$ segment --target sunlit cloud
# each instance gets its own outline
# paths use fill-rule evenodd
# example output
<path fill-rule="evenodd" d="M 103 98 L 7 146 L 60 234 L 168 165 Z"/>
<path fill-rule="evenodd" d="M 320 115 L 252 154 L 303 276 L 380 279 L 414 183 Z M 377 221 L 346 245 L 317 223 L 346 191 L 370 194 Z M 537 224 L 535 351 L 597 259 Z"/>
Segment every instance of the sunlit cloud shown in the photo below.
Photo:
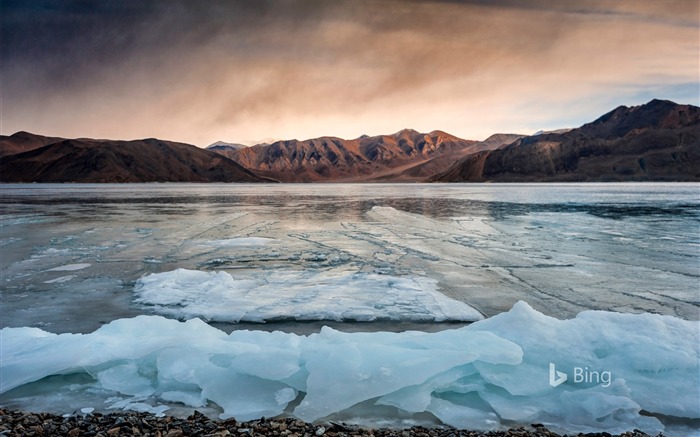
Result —
<path fill-rule="evenodd" d="M 218 140 L 238 142 L 278 138 L 303 139 L 326 135 L 354 138 L 363 134 L 391 133 L 407 127 L 423 131 L 441 129 L 465 138 L 482 139 L 494 132 L 523 132 L 579 125 L 620 104 L 640 104 L 652 97 L 673 99 L 681 103 L 698 104 L 699 30 L 697 2 L 615 1 L 556 2 L 542 1 L 451 2 L 425 1 L 298 1 L 282 2 L 223 2 L 195 8 L 188 2 L 128 2 L 86 10 L 53 2 L 36 2 L 32 7 L 8 4 L 8 13 L 3 15 L 2 104 L 2 134 L 25 130 L 48 135 L 126 138 L 156 137 L 205 145 Z"/>

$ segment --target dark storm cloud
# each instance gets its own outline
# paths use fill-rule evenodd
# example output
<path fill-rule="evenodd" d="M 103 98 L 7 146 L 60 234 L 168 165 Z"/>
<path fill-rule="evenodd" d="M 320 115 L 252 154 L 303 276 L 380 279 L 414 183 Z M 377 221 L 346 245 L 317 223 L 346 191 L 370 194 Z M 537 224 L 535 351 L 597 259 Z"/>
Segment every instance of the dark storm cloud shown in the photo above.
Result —
<path fill-rule="evenodd" d="M 55 1 L 21 2 L 4 1 L 2 5 L 2 59 L 4 68 L 24 66 L 40 70 L 57 81 L 76 79 L 81 75 L 75 74 L 76 70 L 95 64 L 106 63 L 130 50 L 134 43 L 133 35 L 128 29 L 137 26 L 148 14 L 148 10 L 145 6 L 137 7 L 111 2 L 59 2 Z"/>
<path fill-rule="evenodd" d="M 563 104 L 597 89 L 609 94 L 611 86 L 630 85 L 634 94 L 648 83 L 664 86 L 694 81 L 688 72 L 697 72 L 697 36 L 698 2 L 610 1 L 553 2 L 547 1 L 328 0 L 226 1 L 2 1 L 2 134 L 25 128 L 47 134 L 125 137 L 158 136 L 195 142 L 288 136 L 305 137 L 323 134 L 354 135 L 385 132 L 405 127 L 451 130 L 466 137 L 475 126 L 487 130 L 501 119 L 516 120 L 525 109 L 536 119 L 554 104 Z M 607 109 L 607 100 L 594 108 Z"/>
<path fill-rule="evenodd" d="M 246 33 L 252 29 L 256 31 L 273 31 L 286 23 L 302 23 L 313 19 L 313 12 L 324 9 L 316 5 L 324 2 L 303 2 L 304 8 L 284 6 L 286 2 L 272 8 L 272 2 L 260 1 L 214 2 L 172 1 L 45 1 L 21 2 L 2 1 L 3 64 L 23 63 L 53 68 L 52 73 L 75 70 L 76 66 L 87 67 L 120 62 L 127 58 L 200 47 L 222 34 L 246 38 Z"/>

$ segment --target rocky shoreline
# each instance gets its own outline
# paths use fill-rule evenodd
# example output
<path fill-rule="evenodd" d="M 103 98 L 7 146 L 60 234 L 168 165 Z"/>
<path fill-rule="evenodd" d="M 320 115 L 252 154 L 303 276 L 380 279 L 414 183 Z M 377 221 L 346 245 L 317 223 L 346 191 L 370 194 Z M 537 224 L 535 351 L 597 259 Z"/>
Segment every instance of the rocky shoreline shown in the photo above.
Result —
<path fill-rule="evenodd" d="M 183 437 L 187 436 L 210 437 L 241 436 L 251 437 L 264 436 L 297 437 L 349 437 L 362 436 L 385 437 L 563 437 L 536 423 L 528 427 L 516 428 L 505 431 L 491 431 L 487 432 L 451 429 L 416 427 L 405 429 L 380 428 L 374 429 L 332 422 L 328 423 L 312 424 L 291 418 L 263 419 L 247 422 L 239 422 L 234 419 L 222 420 L 214 420 L 197 411 L 187 418 L 177 418 L 169 416 L 159 417 L 147 413 L 125 412 L 106 414 L 99 413 L 64 416 L 48 413 L 33 413 L 14 410 L 0 409 L 0 436 L 57 436 L 80 437 L 146 436 L 157 437 Z M 635 430 L 618 435 L 622 437 L 650 437 L 645 433 Z M 580 437 L 613 437 L 608 433 L 577 434 Z"/>

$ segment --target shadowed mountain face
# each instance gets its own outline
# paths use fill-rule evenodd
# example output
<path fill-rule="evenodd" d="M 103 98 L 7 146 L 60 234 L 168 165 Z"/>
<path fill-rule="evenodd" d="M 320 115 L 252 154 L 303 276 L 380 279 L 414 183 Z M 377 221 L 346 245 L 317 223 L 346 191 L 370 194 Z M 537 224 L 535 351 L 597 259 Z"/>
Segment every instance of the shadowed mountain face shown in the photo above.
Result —
<path fill-rule="evenodd" d="M 259 174 L 284 182 L 315 182 L 338 181 L 359 182 L 384 180 L 407 181 L 421 181 L 450 165 L 465 155 L 496 147 L 491 144 L 461 139 L 441 131 L 434 131 L 426 134 L 407 129 L 392 135 L 364 136 L 350 141 L 333 137 L 325 137 L 301 141 L 296 140 L 279 141 L 269 145 L 260 145 L 238 150 L 217 151 Z M 430 164 L 422 169 L 415 166 Z"/>
<path fill-rule="evenodd" d="M 616 181 L 700 181 L 700 108 L 689 105 L 679 105 L 669 101 L 653 100 L 647 104 L 635 107 L 621 106 L 590 123 L 563 133 L 550 133 L 522 138 L 500 149 L 487 151 L 465 157 L 445 171 L 435 176 L 430 180 L 444 182 L 472 182 L 493 181 L 497 182 Z"/>
<path fill-rule="evenodd" d="M 151 139 L 123 141 L 84 139 L 59 139 L 56 143 L 50 138 L 24 133 L 19 133 L 9 137 L 3 137 L 0 149 L 0 181 L 5 182 L 215 182 L 262 182 L 267 181 L 223 156 L 187 144 Z M 19 153 L 10 152 L 26 150 Z"/>
<path fill-rule="evenodd" d="M 37 135 L 22 131 L 21 131 L 9 136 L 0 136 L 0 157 L 16 154 L 36 149 L 47 145 L 65 140 L 64 138 L 54 137 L 49 137 Z"/>

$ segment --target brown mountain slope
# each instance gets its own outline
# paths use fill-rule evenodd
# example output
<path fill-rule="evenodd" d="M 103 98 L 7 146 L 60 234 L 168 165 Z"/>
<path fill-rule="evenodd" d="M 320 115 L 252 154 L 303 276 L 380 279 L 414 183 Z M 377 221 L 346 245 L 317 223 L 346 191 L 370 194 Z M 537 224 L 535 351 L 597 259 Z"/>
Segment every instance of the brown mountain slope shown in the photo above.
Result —
<path fill-rule="evenodd" d="M 425 134 L 407 128 L 392 135 L 366 136 L 351 140 L 346 140 L 334 137 L 324 137 L 302 141 L 295 140 L 279 141 L 269 145 L 259 145 L 235 151 L 231 150 L 219 152 L 258 174 L 284 182 L 308 182 L 392 180 L 397 173 L 419 164 L 425 163 L 436 157 L 449 157 L 433 164 L 433 169 L 445 169 L 455 161 L 466 154 L 475 152 L 486 146 L 479 142 L 461 139 L 441 131 L 435 131 Z M 435 171 L 400 176 L 395 180 L 423 180 Z"/>
<path fill-rule="evenodd" d="M 183 182 L 260 182 L 269 180 L 261 178 L 234 162 L 222 156 L 187 144 L 151 139 L 123 141 L 80 139 L 78 140 L 64 140 L 25 152 L 0 158 L 0 181 L 7 182 Z"/>
<path fill-rule="evenodd" d="M 464 157 L 473 154 L 486 150 L 493 150 L 513 142 L 525 136 L 524 135 L 514 134 L 494 134 L 485 140 L 451 152 L 437 156 L 426 161 L 395 168 L 383 173 L 374 175 L 366 181 L 387 182 L 423 182 L 428 181 L 430 177 L 444 171 Z"/>
<path fill-rule="evenodd" d="M 515 134 L 510 134 L 498 133 L 492 135 L 480 143 L 483 145 L 480 151 L 497 149 L 510 144 L 520 139 L 525 137 L 527 135 Z"/>
<path fill-rule="evenodd" d="M 32 150 L 54 143 L 65 140 L 64 138 L 54 137 L 49 137 L 28 133 L 30 132 L 21 131 L 9 136 L 0 135 L 0 157 L 16 154 Z"/>
<path fill-rule="evenodd" d="M 590 123 L 563 133 L 550 133 L 522 138 L 505 147 L 465 157 L 447 170 L 430 179 L 445 182 L 480 182 L 485 181 L 508 182 L 549 181 L 700 181 L 700 108 L 689 105 L 679 105 L 669 101 L 653 100 L 647 104 L 635 107 L 621 106 Z"/>

